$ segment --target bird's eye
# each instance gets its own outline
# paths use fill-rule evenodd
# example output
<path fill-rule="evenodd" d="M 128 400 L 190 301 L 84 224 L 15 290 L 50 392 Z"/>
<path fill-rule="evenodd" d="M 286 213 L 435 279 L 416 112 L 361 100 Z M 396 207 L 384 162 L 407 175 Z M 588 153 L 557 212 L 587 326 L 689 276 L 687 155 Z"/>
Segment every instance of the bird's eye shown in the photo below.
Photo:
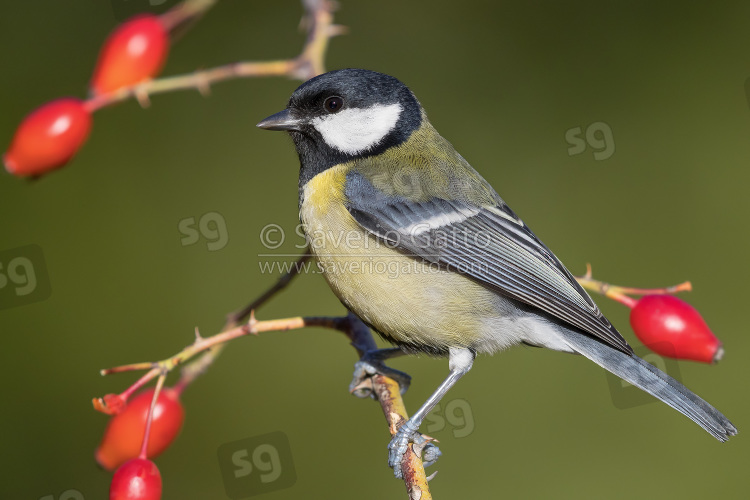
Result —
<path fill-rule="evenodd" d="M 344 105 L 344 101 L 342 97 L 336 96 L 332 96 L 325 99 L 324 104 L 324 108 L 326 112 L 331 113 L 336 113 L 340 111 Z"/>

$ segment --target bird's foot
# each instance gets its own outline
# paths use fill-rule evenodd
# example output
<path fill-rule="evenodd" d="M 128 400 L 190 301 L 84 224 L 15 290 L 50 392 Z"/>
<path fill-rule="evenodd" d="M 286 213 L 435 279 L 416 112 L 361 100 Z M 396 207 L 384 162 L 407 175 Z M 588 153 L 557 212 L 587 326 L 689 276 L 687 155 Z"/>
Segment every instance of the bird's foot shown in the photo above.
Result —
<path fill-rule="evenodd" d="M 383 360 L 387 358 L 393 351 L 389 349 L 382 350 L 372 351 L 365 353 L 359 361 L 355 363 L 355 368 L 352 380 L 349 387 L 350 392 L 359 398 L 371 397 L 375 398 L 371 378 L 374 374 L 380 374 L 396 380 L 399 385 L 400 393 L 404 394 L 409 387 L 412 378 L 404 372 L 390 368 L 384 364 Z"/>
<path fill-rule="evenodd" d="M 427 467 L 435 463 L 442 453 L 438 447 L 432 442 L 436 439 L 424 435 L 418 432 L 417 427 L 410 421 L 407 422 L 401 426 L 388 445 L 389 451 L 389 466 L 393 469 L 395 477 L 400 479 L 404 477 L 402 466 L 403 458 L 408 448 L 409 441 L 414 443 L 413 450 L 419 455 L 423 454 L 422 458 L 424 467 Z"/>

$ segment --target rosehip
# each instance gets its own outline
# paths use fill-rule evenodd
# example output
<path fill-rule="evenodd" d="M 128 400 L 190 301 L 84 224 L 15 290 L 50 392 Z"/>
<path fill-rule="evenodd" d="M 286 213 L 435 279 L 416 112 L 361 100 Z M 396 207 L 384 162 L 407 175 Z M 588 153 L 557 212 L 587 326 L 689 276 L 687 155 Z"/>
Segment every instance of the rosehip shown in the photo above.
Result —
<path fill-rule="evenodd" d="M 128 461 L 118 468 L 113 477 L 110 487 L 110 492 L 109 496 L 110 500 L 160 500 L 162 491 L 162 482 L 160 473 L 156 465 L 148 459 L 137 458 Z"/>
<path fill-rule="evenodd" d="M 120 413 L 112 417 L 105 431 L 102 441 L 95 454 L 97 462 L 103 467 L 109 470 L 113 470 L 125 462 L 138 456 L 142 445 L 148 414 L 155 389 L 150 389 L 135 396 Z M 164 451 L 171 443 L 180 431 L 184 418 L 184 410 L 179 400 L 179 394 L 174 389 L 165 388 L 160 392 L 154 411 L 147 451 L 148 457 L 155 457 Z"/>
<path fill-rule="evenodd" d="M 124 86 L 132 85 L 154 76 L 161 70 L 169 49 L 169 39 L 168 32 L 158 16 L 146 14 L 133 17 L 120 25 L 107 39 L 99 55 L 90 87 L 94 94 L 100 94 L 114 91 Z"/>
<path fill-rule="evenodd" d="M 687 359 L 709 363 L 718 361 L 724 355 L 721 343 L 710 330 L 701 316 L 692 306 L 678 298 L 670 295 L 648 295 L 641 298 L 631 310 L 630 319 L 631 325 L 637 337 L 645 344 L 661 355 L 682 359 Z"/>
<path fill-rule="evenodd" d="M 90 131 L 92 120 L 84 102 L 75 98 L 61 98 L 43 105 L 32 112 L 21 122 L 3 159 L 7 172 L 20 176 L 37 176 L 62 166 L 70 160 L 86 140 Z"/>

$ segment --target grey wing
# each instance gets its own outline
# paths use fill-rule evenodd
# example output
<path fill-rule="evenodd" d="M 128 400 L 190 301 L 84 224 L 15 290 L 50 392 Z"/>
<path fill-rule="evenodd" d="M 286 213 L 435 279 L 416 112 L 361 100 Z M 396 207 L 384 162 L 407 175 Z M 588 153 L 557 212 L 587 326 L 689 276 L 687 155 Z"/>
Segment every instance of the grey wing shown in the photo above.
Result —
<path fill-rule="evenodd" d="M 349 197 L 348 211 L 363 228 L 401 250 L 423 259 L 443 265 L 452 270 L 465 274 L 505 295 L 537 308 L 582 330 L 616 349 L 631 354 L 632 349 L 601 312 L 577 281 L 554 255 L 504 203 L 491 207 L 480 207 L 464 201 L 453 201 L 437 198 L 416 202 L 397 197 L 386 196 L 371 189 L 358 190 L 357 196 Z"/>

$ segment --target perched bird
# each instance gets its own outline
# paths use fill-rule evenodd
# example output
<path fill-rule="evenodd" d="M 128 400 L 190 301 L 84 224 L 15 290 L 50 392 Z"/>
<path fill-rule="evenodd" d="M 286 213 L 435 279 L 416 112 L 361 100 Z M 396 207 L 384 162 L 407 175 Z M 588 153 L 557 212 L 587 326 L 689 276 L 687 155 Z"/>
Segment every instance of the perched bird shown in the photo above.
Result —
<path fill-rule="evenodd" d="M 455 382 L 470 370 L 477 353 L 493 353 L 519 343 L 582 355 L 619 377 L 649 393 L 690 418 L 721 442 L 738 431 L 723 414 L 668 375 L 638 357 L 565 267 L 458 152 L 433 127 L 412 91 L 396 78 L 368 70 L 346 69 L 320 75 L 302 84 L 291 96 L 287 108 L 258 123 L 261 129 L 288 131 L 300 158 L 299 196 L 300 216 L 310 248 L 334 293 L 348 309 L 401 350 L 448 356 L 450 374 L 423 406 L 402 426 L 389 445 L 389 464 L 400 478 L 401 460 L 410 440 L 420 439 L 418 429 L 423 419 Z"/>

